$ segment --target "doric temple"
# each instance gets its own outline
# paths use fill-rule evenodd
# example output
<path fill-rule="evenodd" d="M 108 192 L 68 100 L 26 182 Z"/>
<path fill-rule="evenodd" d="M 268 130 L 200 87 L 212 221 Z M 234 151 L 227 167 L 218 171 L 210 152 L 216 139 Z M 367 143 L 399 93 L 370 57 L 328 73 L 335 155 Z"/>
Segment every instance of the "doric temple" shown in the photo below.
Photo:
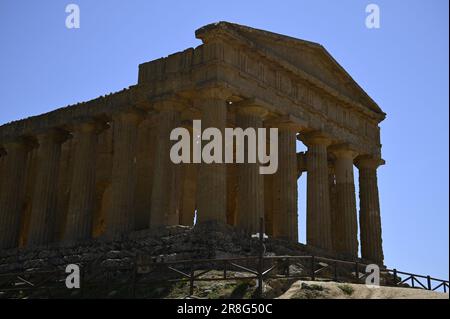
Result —
<path fill-rule="evenodd" d="M 192 225 L 195 214 L 197 223 L 211 221 L 229 224 L 248 232 L 257 232 L 260 219 L 264 218 L 266 234 L 277 238 L 298 241 L 297 178 L 307 178 L 306 236 L 308 245 L 357 259 L 360 242 L 362 258 L 381 264 L 383 260 L 379 199 L 377 181 L 377 168 L 382 165 L 379 123 L 386 117 L 379 107 L 320 44 L 221 21 L 196 30 L 196 37 L 202 41 L 201 45 L 140 65 L 137 84 L 115 93 L 0 126 L 0 249 L 40 246 L 56 243 L 77 243 L 95 238 L 116 239 L 136 230 L 169 225 Z M 278 128 L 278 171 L 272 175 L 259 175 L 258 164 L 173 164 L 169 155 L 173 142 L 168 138 L 172 129 L 178 127 L 191 128 L 194 119 L 201 119 L 203 127 Z M 356 205 L 353 164 L 359 171 L 359 210 Z M 308 151 L 296 153 L 298 139 L 306 145 Z"/>

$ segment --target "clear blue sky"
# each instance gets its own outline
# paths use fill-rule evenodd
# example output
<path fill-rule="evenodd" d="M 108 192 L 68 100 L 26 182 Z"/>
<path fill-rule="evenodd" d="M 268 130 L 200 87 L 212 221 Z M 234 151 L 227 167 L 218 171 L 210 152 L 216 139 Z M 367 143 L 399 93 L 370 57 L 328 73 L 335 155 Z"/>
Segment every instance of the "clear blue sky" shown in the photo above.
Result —
<path fill-rule="evenodd" d="M 449 264 L 449 170 L 449 113 L 449 86 L 448 0 L 400 1 L 237 1 L 233 0 L 221 1 L 108 1 L 102 0 L 44 1 L 2 0 L 0 6 L 0 123 L 38 114 L 124 88 L 137 82 L 138 64 L 200 44 L 194 36 L 194 31 L 205 24 L 225 20 L 321 43 L 381 107 L 388 115 L 382 126 L 383 155 L 387 164 L 378 170 L 381 202 L 385 259 L 388 266 L 408 271 L 448 278 Z M 79 4 L 81 11 L 81 29 L 70 30 L 65 27 L 65 6 L 70 3 Z M 381 29 L 367 29 L 365 25 L 365 6 L 370 3 L 378 4 L 381 11 Z M 300 183 L 300 240 L 305 241 L 305 185 L 303 177 Z"/>

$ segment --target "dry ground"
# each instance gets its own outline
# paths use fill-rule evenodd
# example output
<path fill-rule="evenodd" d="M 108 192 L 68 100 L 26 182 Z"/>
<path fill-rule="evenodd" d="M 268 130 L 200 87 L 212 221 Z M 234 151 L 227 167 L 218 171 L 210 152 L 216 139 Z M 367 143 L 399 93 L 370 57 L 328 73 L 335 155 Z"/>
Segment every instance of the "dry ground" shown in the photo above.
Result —
<path fill-rule="evenodd" d="M 387 287 L 383 286 L 378 288 L 370 288 L 365 285 L 361 284 L 340 283 L 332 282 L 304 281 L 295 281 L 292 285 L 285 293 L 278 297 L 280 299 L 449 299 L 449 294 L 411 288 Z"/>

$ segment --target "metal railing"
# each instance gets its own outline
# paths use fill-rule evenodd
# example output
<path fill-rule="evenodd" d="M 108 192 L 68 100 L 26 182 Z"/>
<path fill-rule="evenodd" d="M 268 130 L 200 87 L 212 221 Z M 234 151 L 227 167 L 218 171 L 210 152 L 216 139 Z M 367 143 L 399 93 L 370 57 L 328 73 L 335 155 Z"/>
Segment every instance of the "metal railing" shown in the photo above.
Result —
<path fill-rule="evenodd" d="M 253 280 L 257 281 L 255 297 L 263 297 L 264 281 L 278 278 L 363 283 L 369 274 L 364 271 L 367 264 L 327 258 L 312 256 L 256 256 L 232 258 L 186 260 L 154 262 L 139 262 L 137 257 L 129 267 L 108 267 L 95 264 L 79 267 L 82 269 L 80 289 L 71 290 L 66 288 L 65 283 L 66 276 L 65 269 L 13 273 L 0 275 L 0 298 L 12 298 L 29 297 L 33 298 L 70 297 L 82 298 L 86 297 L 109 298 L 112 291 L 123 290 L 122 295 L 131 298 L 142 296 L 139 290 L 180 282 L 188 283 L 188 296 L 194 296 L 196 283 L 204 281 L 232 281 Z M 449 281 L 426 276 L 399 271 L 395 269 L 380 268 L 381 285 L 390 286 L 399 286 L 447 292 L 449 287 Z M 403 280 L 399 275 L 406 276 Z M 83 293 L 89 291 L 88 296 Z"/>

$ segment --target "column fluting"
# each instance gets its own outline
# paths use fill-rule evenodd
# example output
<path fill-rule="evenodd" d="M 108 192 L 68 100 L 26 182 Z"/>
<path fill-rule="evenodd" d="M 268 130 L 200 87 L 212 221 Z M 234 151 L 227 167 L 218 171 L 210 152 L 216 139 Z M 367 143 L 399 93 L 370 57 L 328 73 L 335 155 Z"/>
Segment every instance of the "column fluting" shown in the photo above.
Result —
<path fill-rule="evenodd" d="M 356 165 L 359 170 L 359 185 L 360 207 L 360 213 L 359 217 L 360 225 L 361 250 L 362 258 L 375 262 L 378 264 L 382 265 L 384 258 L 382 244 L 382 234 L 379 196 L 377 180 L 377 170 L 378 166 L 384 164 L 383 160 L 367 156 L 361 156 L 356 159 Z"/>
<path fill-rule="evenodd" d="M 264 176 L 259 172 L 260 165 L 258 161 L 257 151 L 258 129 L 263 127 L 263 119 L 267 112 L 264 108 L 256 106 L 240 106 L 237 112 L 237 126 L 245 131 L 248 128 L 252 128 L 256 131 L 254 143 L 255 143 L 255 154 L 256 163 L 248 163 L 248 158 L 244 159 L 244 163 L 237 164 L 238 174 L 238 188 L 237 211 L 237 227 L 248 233 L 255 233 L 259 231 L 260 218 L 264 216 Z M 244 141 L 244 149 L 249 151 L 248 139 Z"/>
<path fill-rule="evenodd" d="M 56 209 L 58 189 L 57 188 L 58 175 L 61 151 L 61 144 L 67 137 L 66 133 L 56 129 L 53 129 L 37 135 L 39 147 L 37 153 L 37 168 L 32 203 L 32 208 L 30 220 L 30 225 L 28 239 L 28 245 L 34 246 L 37 245 L 44 245 L 54 241 L 56 222 Z"/>
<path fill-rule="evenodd" d="M 298 197 L 297 184 L 297 173 L 296 136 L 296 128 L 288 124 L 284 125 L 278 125 L 278 170 L 273 176 L 273 188 L 274 196 L 272 206 L 273 204 L 272 228 L 274 237 L 283 238 L 297 242 L 298 240 L 298 222 L 297 201 Z"/>
<path fill-rule="evenodd" d="M 180 111 L 184 108 L 182 104 L 176 101 L 169 100 L 160 102 L 154 106 L 159 112 L 157 116 L 156 139 L 156 152 L 153 181 L 151 208 L 150 227 L 157 226 L 175 225 L 179 224 L 179 194 L 181 190 L 180 179 L 181 168 L 179 164 L 173 163 L 170 157 L 170 150 L 175 141 L 170 141 L 170 134 L 173 129 L 180 126 Z"/>
<path fill-rule="evenodd" d="M 335 243 L 334 250 L 344 255 L 349 258 L 356 258 L 358 255 L 357 222 L 355 191 L 353 168 L 353 161 L 357 154 L 354 150 L 339 146 L 335 147 L 333 145 L 332 152 L 335 156 L 335 160 L 336 194 L 336 214 L 333 227 L 335 238 L 333 241 Z"/>
<path fill-rule="evenodd" d="M 72 242 L 90 239 L 92 236 L 92 230 L 94 214 L 95 196 L 95 182 L 96 160 L 97 135 L 99 131 L 99 125 L 94 122 L 85 122 L 75 126 L 73 134 L 75 143 L 74 162 L 68 211 L 64 236 L 64 240 L 68 242 Z"/>
<path fill-rule="evenodd" d="M 213 221 L 226 224 L 227 196 L 227 177 L 226 166 L 224 163 L 224 157 L 222 156 L 221 163 L 205 163 L 203 160 L 199 169 L 199 177 L 197 199 L 198 203 L 197 218 L 198 223 Z M 210 89 L 201 96 L 197 97 L 194 102 L 202 114 L 202 129 L 211 128 L 219 129 L 223 138 L 227 119 L 227 108 L 226 93 L 219 89 Z M 209 141 L 202 141 L 202 145 L 206 145 Z M 225 148 L 222 140 L 222 152 Z"/>
<path fill-rule="evenodd" d="M 307 155 L 307 244 L 328 250 L 332 250 L 331 227 L 330 204 L 329 194 L 328 175 L 327 148 L 331 142 L 328 138 L 318 133 L 311 133 L 301 137 L 304 142 L 308 147 Z"/>
<path fill-rule="evenodd" d="M 134 229 L 135 225 L 134 200 L 136 183 L 136 165 L 137 133 L 137 128 L 139 123 L 142 119 L 142 113 L 135 109 L 113 114 L 113 137 L 114 141 L 113 162 L 111 188 L 111 206 L 106 213 L 106 227 L 105 236 L 110 239 L 118 238 L 126 234 Z"/>
<path fill-rule="evenodd" d="M 2 155 L 3 162 L 0 183 L 0 249 L 11 248 L 17 247 L 19 243 L 20 221 L 24 201 L 25 189 L 25 173 L 28 148 L 24 140 L 19 139 L 4 145 L 7 155 Z"/>

